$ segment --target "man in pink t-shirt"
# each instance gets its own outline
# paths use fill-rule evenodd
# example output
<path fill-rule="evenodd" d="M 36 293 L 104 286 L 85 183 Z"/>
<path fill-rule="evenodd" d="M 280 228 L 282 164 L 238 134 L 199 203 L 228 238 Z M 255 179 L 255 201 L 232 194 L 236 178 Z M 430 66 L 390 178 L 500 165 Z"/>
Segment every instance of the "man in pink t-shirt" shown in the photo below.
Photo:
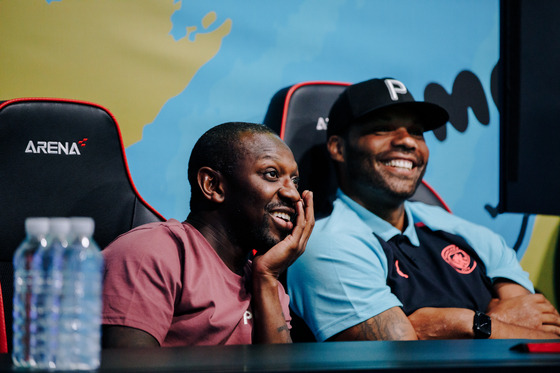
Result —
<path fill-rule="evenodd" d="M 297 165 L 289 148 L 273 131 L 263 125 L 247 123 L 225 123 L 209 130 L 195 144 L 189 161 L 188 176 L 191 187 L 190 213 L 184 223 L 171 219 L 166 222 L 146 224 L 121 235 L 102 252 L 106 261 L 103 294 L 103 347 L 206 345 L 266 343 L 286 343 L 291 341 L 288 298 L 277 277 L 302 254 L 314 224 L 312 193 L 306 190 L 300 195 L 297 189 L 298 173 Z"/>

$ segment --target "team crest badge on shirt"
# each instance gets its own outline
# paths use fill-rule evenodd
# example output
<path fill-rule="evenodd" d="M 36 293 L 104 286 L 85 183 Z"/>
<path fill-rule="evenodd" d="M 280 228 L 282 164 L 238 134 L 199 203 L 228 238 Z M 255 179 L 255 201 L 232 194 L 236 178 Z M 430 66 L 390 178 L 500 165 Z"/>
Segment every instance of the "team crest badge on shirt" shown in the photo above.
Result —
<path fill-rule="evenodd" d="M 462 274 L 470 274 L 476 268 L 477 264 L 475 260 L 472 260 L 470 256 L 464 251 L 455 245 L 449 245 L 442 250 L 441 255 L 444 261 L 454 268 L 458 272 Z"/>

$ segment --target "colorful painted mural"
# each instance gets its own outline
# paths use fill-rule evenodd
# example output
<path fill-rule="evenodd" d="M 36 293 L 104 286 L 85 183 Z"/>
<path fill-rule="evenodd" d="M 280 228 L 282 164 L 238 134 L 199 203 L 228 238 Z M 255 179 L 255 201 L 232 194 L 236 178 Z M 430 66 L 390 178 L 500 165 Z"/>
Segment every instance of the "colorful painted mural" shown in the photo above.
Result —
<path fill-rule="evenodd" d="M 499 58 L 499 0 L 328 0 L 294 0 L 272 1 L 248 0 L 50 0 L 0 0 L 0 99 L 31 96 L 63 97 L 92 101 L 108 108 L 116 117 L 120 125 L 133 181 L 143 197 L 167 218 L 184 219 L 188 212 L 189 188 L 186 175 L 188 157 L 196 139 L 211 126 L 228 121 L 262 122 L 270 100 L 279 89 L 306 81 L 356 82 L 374 77 L 393 77 L 405 82 L 416 98 L 437 102 L 449 110 L 452 118 L 445 128 L 427 135 L 431 156 L 426 179 L 444 198 L 454 213 L 484 225 L 502 234 L 510 246 L 514 247 L 539 290 L 554 299 L 552 268 L 559 224 L 557 217 L 497 213 L 498 196 L 499 113 L 496 105 L 494 72 Z"/>

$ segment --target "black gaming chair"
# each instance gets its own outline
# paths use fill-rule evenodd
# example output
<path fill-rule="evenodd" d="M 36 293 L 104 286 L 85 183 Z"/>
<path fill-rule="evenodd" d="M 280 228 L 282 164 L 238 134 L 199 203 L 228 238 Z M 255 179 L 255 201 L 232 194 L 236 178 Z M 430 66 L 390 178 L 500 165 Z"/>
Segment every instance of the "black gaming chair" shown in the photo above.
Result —
<path fill-rule="evenodd" d="M 95 240 L 102 249 L 118 235 L 144 223 L 165 220 L 163 216 L 145 202 L 134 187 L 128 168 L 119 128 L 113 115 L 102 107 L 91 103 L 69 100 L 37 98 L 27 98 L 0 102 L 0 227 L 0 282 L 4 298 L 8 343 L 11 348 L 11 333 L 13 281 L 12 259 L 14 251 L 24 237 L 24 219 L 31 216 L 91 216 L 95 221 Z"/>
<path fill-rule="evenodd" d="M 330 107 L 349 83 L 331 82 L 304 82 L 280 90 L 272 97 L 263 123 L 275 130 L 291 149 L 298 164 L 300 176 L 300 190 L 312 190 L 314 194 L 315 218 L 321 218 L 331 213 L 337 185 L 334 168 L 326 149 L 326 132 Z M 450 210 L 443 200 L 427 182 L 423 181 L 412 198 L 410 199 L 440 206 L 449 211 Z M 302 342 L 315 340 L 313 336 L 301 319 L 292 313 L 293 340 Z M 285 273 L 281 280 L 285 283 Z"/>

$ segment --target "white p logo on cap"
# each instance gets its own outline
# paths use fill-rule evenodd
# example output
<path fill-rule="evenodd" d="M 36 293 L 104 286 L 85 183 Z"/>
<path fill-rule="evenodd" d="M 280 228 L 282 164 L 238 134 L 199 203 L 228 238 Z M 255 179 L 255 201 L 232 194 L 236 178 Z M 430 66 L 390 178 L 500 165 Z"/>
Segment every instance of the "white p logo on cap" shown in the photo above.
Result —
<path fill-rule="evenodd" d="M 407 89 L 403 83 L 397 80 L 393 79 L 387 79 L 386 78 L 385 83 L 389 91 L 391 99 L 394 101 L 398 101 L 398 94 L 405 94 L 407 93 Z"/>

